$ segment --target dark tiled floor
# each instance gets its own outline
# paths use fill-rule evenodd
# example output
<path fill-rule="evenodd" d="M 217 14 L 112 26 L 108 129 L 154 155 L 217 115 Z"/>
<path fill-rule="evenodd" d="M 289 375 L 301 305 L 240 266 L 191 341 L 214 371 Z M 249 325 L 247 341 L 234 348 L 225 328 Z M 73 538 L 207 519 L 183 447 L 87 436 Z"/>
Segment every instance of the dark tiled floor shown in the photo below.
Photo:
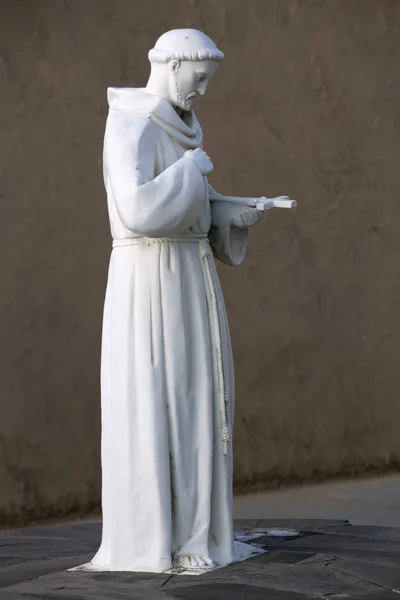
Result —
<path fill-rule="evenodd" d="M 302 533 L 297 539 L 265 537 L 256 540 L 266 546 L 267 553 L 246 561 L 199 576 L 175 576 L 138 573 L 107 573 L 67 572 L 68 568 L 87 561 L 93 556 L 100 540 L 101 527 L 99 523 L 79 523 L 70 525 L 40 526 L 0 533 L 0 599 L 9 600 L 35 599 L 52 600 L 162 600 L 178 599 L 197 600 L 285 600 L 305 598 L 354 598 L 360 600 L 373 600 L 400 599 L 400 530 L 392 528 L 352 526 L 343 521 L 303 520 L 253 520 L 246 522 L 242 520 L 235 525 L 241 529 L 288 527 L 296 529 Z"/>

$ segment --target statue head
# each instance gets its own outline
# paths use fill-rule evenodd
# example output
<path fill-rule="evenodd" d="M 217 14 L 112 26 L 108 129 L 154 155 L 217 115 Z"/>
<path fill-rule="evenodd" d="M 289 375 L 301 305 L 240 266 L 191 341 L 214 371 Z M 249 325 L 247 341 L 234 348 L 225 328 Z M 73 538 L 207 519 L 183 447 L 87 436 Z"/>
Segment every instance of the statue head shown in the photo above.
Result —
<path fill-rule="evenodd" d="M 214 73 L 218 63 L 225 57 L 209 37 L 200 31 L 192 29 L 178 29 L 169 31 L 161 36 L 157 41 L 153 49 L 149 51 L 149 58 L 152 69 L 148 87 L 155 89 L 172 104 L 186 111 L 190 111 L 196 97 L 205 93 L 210 79 Z"/>

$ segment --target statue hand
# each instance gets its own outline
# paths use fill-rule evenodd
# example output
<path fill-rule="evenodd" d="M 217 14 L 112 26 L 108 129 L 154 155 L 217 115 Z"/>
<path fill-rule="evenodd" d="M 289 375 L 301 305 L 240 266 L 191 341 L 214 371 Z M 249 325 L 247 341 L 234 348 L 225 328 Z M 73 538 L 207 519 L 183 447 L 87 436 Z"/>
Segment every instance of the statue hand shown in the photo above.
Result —
<path fill-rule="evenodd" d="M 264 211 L 261 211 L 256 208 L 246 206 L 242 205 L 233 207 L 231 224 L 239 228 L 244 229 L 252 226 L 259 222 L 264 216 Z"/>
<path fill-rule="evenodd" d="M 188 157 L 196 163 L 202 175 L 206 175 L 212 171 L 214 167 L 208 155 L 202 150 L 199 147 L 194 150 L 189 150 L 185 152 L 184 156 Z"/>

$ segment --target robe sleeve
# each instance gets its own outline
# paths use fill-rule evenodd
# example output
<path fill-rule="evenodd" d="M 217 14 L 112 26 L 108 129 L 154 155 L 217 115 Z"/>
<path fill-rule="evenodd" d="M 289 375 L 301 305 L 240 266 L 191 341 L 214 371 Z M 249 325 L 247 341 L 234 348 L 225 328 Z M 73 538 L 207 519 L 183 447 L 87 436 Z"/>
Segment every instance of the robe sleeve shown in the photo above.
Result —
<path fill-rule="evenodd" d="M 243 229 L 232 225 L 233 211 L 233 207 L 230 207 L 228 202 L 210 201 L 211 211 L 211 226 L 209 234 L 210 243 L 214 256 L 222 262 L 230 266 L 239 266 L 243 261 L 246 254 L 248 238 L 248 228 Z M 209 193 L 211 197 L 214 191 L 213 188 L 209 184 Z"/>
<path fill-rule="evenodd" d="M 190 157 L 184 156 L 155 177 L 155 168 L 158 150 L 157 137 L 157 126 L 150 119 L 122 113 L 110 113 L 107 123 L 104 146 L 105 171 L 106 187 L 111 191 L 118 214 L 124 226 L 136 234 L 148 237 L 161 237 L 185 232 L 197 222 L 206 199 L 206 186 L 202 175 L 198 167 Z"/>

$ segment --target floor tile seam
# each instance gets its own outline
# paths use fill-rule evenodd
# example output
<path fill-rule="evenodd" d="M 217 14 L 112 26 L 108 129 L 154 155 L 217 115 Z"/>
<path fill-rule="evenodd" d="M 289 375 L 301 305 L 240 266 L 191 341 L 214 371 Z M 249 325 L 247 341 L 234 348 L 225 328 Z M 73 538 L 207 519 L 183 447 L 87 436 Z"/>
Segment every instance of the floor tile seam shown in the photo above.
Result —
<path fill-rule="evenodd" d="M 335 560 L 331 563 L 325 565 L 328 570 L 334 573 L 339 573 L 343 575 L 350 580 L 360 581 L 369 585 L 377 586 L 377 587 L 382 589 L 386 591 L 394 591 L 392 587 L 388 587 L 382 584 L 366 579 L 361 576 L 355 575 L 342 570 L 338 567 L 330 566 L 330 564 L 334 565 Z"/>

